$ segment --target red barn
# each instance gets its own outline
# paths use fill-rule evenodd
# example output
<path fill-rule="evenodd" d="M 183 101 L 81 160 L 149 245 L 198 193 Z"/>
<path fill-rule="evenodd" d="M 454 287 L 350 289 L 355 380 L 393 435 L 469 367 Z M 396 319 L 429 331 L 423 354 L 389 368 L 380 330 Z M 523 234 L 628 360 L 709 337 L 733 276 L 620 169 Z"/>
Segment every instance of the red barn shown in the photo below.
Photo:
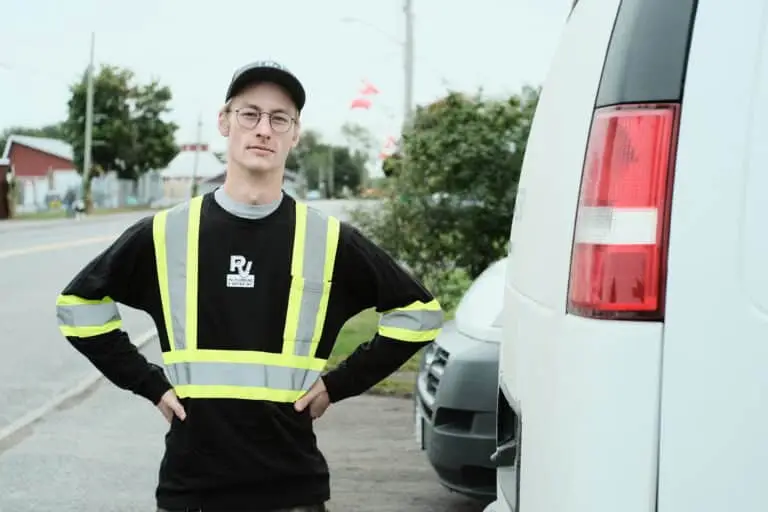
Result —
<path fill-rule="evenodd" d="M 10 164 L 14 169 L 16 177 L 20 179 L 33 177 L 40 178 L 48 176 L 52 171 L 74 170 L 72 146 L 63 141 L 55 139 L 31 136 L 11 135 L 6 142 L 2 158 L 9 160 Z"/>
<path fill-rule="evenodd" d="M 0 160 L 5 160 L 13 171 L 19 191 L 18 201 L 21 205 L 32 206 L 46 204 L 46 194 L 54 188 L 54 175 L 69 174 L 76 174 L 73 162 L 73 152 L 71 146 L 67 143 L 58 139 L 21 135 L 11 135 L 7 141 Z"/>

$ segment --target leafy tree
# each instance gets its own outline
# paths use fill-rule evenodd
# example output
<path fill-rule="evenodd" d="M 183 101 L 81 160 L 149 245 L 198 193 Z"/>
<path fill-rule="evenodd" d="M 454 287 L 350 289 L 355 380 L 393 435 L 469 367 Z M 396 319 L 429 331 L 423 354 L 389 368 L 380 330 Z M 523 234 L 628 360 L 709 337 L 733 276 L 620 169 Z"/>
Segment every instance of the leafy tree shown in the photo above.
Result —
<path fill-rule="evenodd" d="M 352 123 L 345 123 L 341 129 L 342 134 L 346 140 L 349 151 L 356 165 L 360 172 L 360 177 L 355 181 L 355 186 L 349 188 L 356 189 L 361 186 L 366 187 L 369 181 L 368 167 L 372 162 L 373 157 L 375 156 L 376 142 L 372 133 L 366 128 L 360 125 Z"/>
<path fill-rule="evenodd" d="M 131 151 L 126 162 L 124 176 L 136 180 L 142 175 L 152 170 L 165 168 L 175 156 L 178 151 L 175 141 L 175 133 L 178 127 L 175 123 L 165 121 L 161 118 L 170 112 L 169 102 L 173 99 L 170 89 L 166 86 L 161 86 L 156 80 L 146 85 L 134 87 L 132 91 L 133 109 L 131 114 L 133 142 Z"/>
<path fill-rule="evenodd" d="M 355 215 L 358 224 L 438 295 L 447 308 L 454 307 L 469 280 L 474 279 L 491 263 L 505 254 L 523 157 L 533 115 L 538 99 L 538 91 L 528 87 L 504 101 L 453 93 L 428 106 L 417 108 L 411 128 L 401 137 L 401 153 L 389 158 L 389 192 L 377 211 L 359 209 Z"/>
<path fill-rule="evenodd" d="M 382 163 L 382 170 L 386 178 L 388 178 L 398 174 L 402 166 L 403 160 L 402 154 L 399 152 L 397 152 L 385 158 Z"/>
<path fill-rule="evenodd" d="M 339 193 L 345 187 L 352 191 L 357 191 L 361 183 L 361 179 L 363 176 L 364 163 L 360 160 L 359 154 L 353 155 L 349 148 L 341 146 L 333 146 L 333 162 L 334 184 L 334 196 L 339 198 Z"/>
<path fill-rule="evenodd" d="M 116 170 L 120 175 L 124 175 L 126 171 L 125 167 L 133 151 L 134 139 L 130 101 L 132 93 L 132 82 L 134 75 L 130 70 L 122 69 L 112 66 L 104 66 L 94 77 L 93 117 L 92 134 L 92 167 L 89 171 L 91 176 L 97 175 L 110 170 Z M 68 103 L 68 115 L 65 123 L 68 141 L 73 147 L 75 169 L 82 173 L 84 169 L 85 121 L 87 89 L 87 72 L 80 81 L 70 86 L 71 97 Z"/>
<path fill-rule="evenodd" d="M 289 154 L 286 163 L 286 168 L 294 170 L 302 169 L 304 165 L 304 160 L 307 156 L 309 154 L 313 153 L 320 142 L 320 134 L 312 129 L 307 129 L 302 131 L 297 145 Z"/>
<path fill-rule="evenodd" d="M 340 192 L 345 186 L 354 191 L 358 189 L 363 171 L 364 164 L 360 155 L 356 155 L 347 147 L 330 145 L 323 142 L 319 133 L 310 129 L 303 132 L 297 146 L 289 155 L 285 166 L 290 169 L 299 169 L 303 172 L 306 179 L 308 189 L 315 190 L 320 188 L 321 173 L 327 185 L 329 181 L 328 176 L 329 169 L 333 174 L 334 196 L 338 197 Z"/>
<path fill-rule="evenodd" d="M 116 171 L 121 179 L 136 180 L 148 170 L 164 168 L 178 151 L 174 141 L 174 135 L 178 126 L 161 118 L 170 110 L 168 105 L 172 97 L 170 89 L 154 81 L 146 85 L 136 85 L 133 72 L 127 69 L 106 65 L 94 77 L 94 91 L 92 137 L 92 166 L 89 173 L 89 178 L 112 170 Z M 66 138 L 73 148 L 75 168 L 82 174 L 84 165 L 85 121 L 87 86 L 87 73 L 80 80 L 70 86 L 71 97 L 68 103 L 68 116 L 65 122 Z M 90 178 L 84 185 L 85 196 L 89 198 Z"/>

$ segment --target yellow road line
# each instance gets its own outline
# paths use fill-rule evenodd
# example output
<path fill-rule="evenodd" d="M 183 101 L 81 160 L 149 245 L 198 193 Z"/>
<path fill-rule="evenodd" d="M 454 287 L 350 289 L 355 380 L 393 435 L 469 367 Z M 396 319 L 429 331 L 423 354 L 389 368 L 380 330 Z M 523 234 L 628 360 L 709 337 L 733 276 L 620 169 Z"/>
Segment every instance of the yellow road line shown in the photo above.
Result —
<path fill-rule="evenodd" d="M 0 251 L 0 259 L 42 252 L 48 252 L 61 249 L 104 242 L 109 242 L 115 240 L 119 234 L 87 238 L 71 241 L 54 243 L 4 251 Z"/>

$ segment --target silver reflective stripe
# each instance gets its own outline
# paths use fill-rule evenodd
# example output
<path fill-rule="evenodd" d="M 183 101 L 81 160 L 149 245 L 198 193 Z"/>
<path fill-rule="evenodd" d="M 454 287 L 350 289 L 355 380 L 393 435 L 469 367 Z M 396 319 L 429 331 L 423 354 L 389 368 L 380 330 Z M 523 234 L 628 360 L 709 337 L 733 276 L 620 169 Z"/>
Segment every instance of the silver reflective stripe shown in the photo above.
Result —
<path fill-rule="evenodd" d="M 193 385 L 198 386 L 230 386 L 267 388 L 277 390 L 307 391 L 320 376 L 320 371 L 247 363 L 199 362 L 180 362 L 166 365 L 169 379 L 174 386 Z"/>
<path fill-rule="evenodd" d="M 104 303 L 70 305 L 57 305 L 57 314 L 58 324 L 73 327 L 89 327 L 102 326 L 110 322 L 121 320 L 117 305 L 113 302 L 106 302 Z"/>
<path fill-rule="evenodd" d="M 311 352 L 312 340 L 318 315 L 320 311 L 321 301 L 323 295 L 324 273 L 329 224 L 331 220 L 323 214 L 308 208 L 306 226 L 306 234 L 303 258 L 303 267 L 304 287 L 300 304 L 298 323 L 295 342 L 294 355 L 301 356 L 309 356 Z"/>
<path fill-rule="evenodd" d="M 390 327 L 412 331 L 429 331 L 437 329 L 441 327 L 443 322 L 443 310 L 396 310 L 388 312 L 382 315 L 379 325 L 382 327 Z"/>
<path fill-rule="evenodd" d="M 179 350 L 187 349 L 186 336 L 186 296 L 187 274 L 187 242 L 189 218 L 189 201 L 168 210 L 166 221 L 166 241 L 165 241 L 169 299 L 173 333 L 174 349 Z"/>

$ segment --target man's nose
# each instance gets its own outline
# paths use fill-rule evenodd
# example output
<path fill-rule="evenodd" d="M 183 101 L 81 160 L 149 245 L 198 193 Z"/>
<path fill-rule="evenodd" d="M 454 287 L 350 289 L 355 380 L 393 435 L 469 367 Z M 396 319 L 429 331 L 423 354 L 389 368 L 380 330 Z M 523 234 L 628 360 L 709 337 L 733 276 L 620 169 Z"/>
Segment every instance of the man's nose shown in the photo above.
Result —
<path fill-rule="evenodd" d="M 257 124 L 256 125 L 255 130 L 258 135 L 265 136 L 270 136 L 272 131 L 271 128 L 271 122 L 269 116 L 265 114 L 262 114 Z"/>

